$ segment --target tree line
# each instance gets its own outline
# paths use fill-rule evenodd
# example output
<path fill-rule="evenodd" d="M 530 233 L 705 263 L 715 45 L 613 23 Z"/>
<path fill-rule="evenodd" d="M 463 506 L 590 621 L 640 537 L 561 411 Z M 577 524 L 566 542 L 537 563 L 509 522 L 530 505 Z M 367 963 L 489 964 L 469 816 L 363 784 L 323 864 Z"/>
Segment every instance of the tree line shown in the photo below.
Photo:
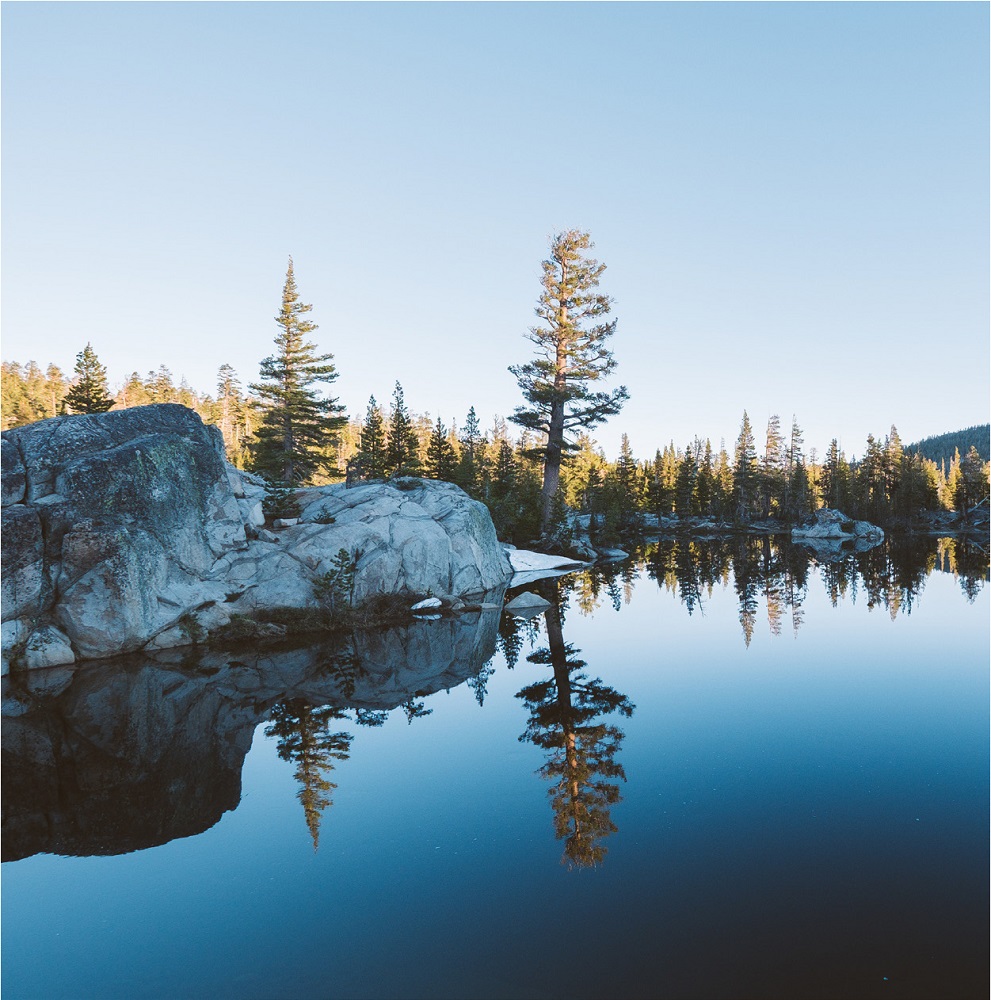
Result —
<path fill-rule="evenodd" d="M 515 437 L 500 417 L 484 431 L 473 407 L 460 425 L 410 412 L 398 380 L 387 410 L 372 396 L 363 417 L 347 417 L 338 401 L 324 391 L 339 377 L 331 353 L 321 353 L 310 338 L 318 328 L 297 289 L 293 259 L 289 258 L 272 354 L 260 362 L 258 381 L 244 388 L 232 366 L 219 368 L 215 396 L 198 393 L 163 366 L 143 377 L 136 372 L 112 395 L 105 370 L 90 343 L 78 354 L 72 378 L 53 365 L 2 363 L 2 425 L 4 429 L 67 412 L 89 413 L 159 402 L 181 402 L 221 429 L 231 462 L 289 487 L 346 478 L 350 482 L 412 476 L 449 480 L 488 505 L 501 538 L 567 550 L 574 537 L 587 531 L 595 544 L 615 544 L 654 521 L 699 519 L 744 526 L 759 521 L 793 524 L 825 505 L 881 524 L 909 524 L 930 511 L 955 511 L 968 515 L 988 495 L 988 468 L 976 447 L 938 462 L 902 445 L 895 427 L 881 440 L 869 435 L 862 459 L 847 459 L 834 438 L 822 459 L 805 451 L 802 431 L 794 417 L 787 433 L 776 415 L 770 418 L 760 448 L 746 412 L 732 452 L 697 438 L 681 449 L 672 442 L 649 458 L 636 458 L 625 434 L 617 460 L 609 462 L 590 436 L 597 425 L 619 412 L 629 395 L 623 385 L 608 392 L 599 387 L 617 367 L 609 343 L 618 322 L 610 317 L 612 300 L 597 289 L 606 266 L 589 256 L 591 238 L 578 229 L 556 235 L 541 266 L 541 290 L 535 312 L 539 322 L 526 335 L 535 347 L 534 359 L 511 368 L 525 401 L 508 419 L 520 429 Z"/>

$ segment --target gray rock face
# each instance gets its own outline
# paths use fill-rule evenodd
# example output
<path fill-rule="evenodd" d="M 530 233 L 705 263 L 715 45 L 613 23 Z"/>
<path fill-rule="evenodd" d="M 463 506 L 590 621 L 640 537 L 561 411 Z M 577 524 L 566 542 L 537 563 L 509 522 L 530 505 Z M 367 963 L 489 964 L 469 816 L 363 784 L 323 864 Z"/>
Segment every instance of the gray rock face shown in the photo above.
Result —
<path fill-rule="evenodd" d="M 176 645 L 192 624 L 198 631 L 235 614 L 276 606 L 307 607 L 317 604 L 317 585 L 344 549 L 354 565 L 353 601 L 359 602 L 375 594 L 405 592 L 451 597 L 484 593 L 502 586 L 511 574 L 486 508 L 450 484 L 417 480 L 299 490 L 301 517 L 261 530 L 264 482 L 225 464 L 221 434 L 183 406 L 167 404 L 43 421 L 3 433 L 3 621 L 20 621 L 30 633 L 44 625 L 58 625 L 78 659 L 102 658 L 152 645 L 161 649 Z"/>
<path fill-rule="evenodd" d="M 498 541 L 487 509 L 451 484 L 426 480 L 404 480 L 399 483 L 363 484 L 353 488 L 337 485 L 300 490 L 296 493 L 302 510 L 298 523 L 259 534 L 244 551 L 231 553 L 218 564 L 216 576 L 243 590 L 231 610 L 249 611 L 272 606 L 306 607 L 315 604 L 314 585 L 318 577 L 332 571 L 342 548 L 355 561 L 353 599 L 357 604 L 376 594 L 405 593 L 452 597 L 481 594 L 503 586 L 510 575 L 509 563 Z"/>

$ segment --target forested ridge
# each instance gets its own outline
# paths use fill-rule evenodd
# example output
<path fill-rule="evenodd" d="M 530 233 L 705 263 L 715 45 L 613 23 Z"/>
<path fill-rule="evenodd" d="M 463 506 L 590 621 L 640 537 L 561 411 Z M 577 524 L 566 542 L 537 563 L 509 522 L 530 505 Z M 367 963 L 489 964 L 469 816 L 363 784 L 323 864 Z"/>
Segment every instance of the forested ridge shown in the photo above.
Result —
<path fill-rule="evenodd" d="M 982 424 L 964 428 L 960 430 L 927 437 L 906 446 L 907 450 L 920 452 L 924 457 L 939 464 L 944 462 L 947 466 L 953 460 L 955 452 L 965 456 L 971 447 L 975 448 L 982 459 L 986 462 L 991 458 L 991 424 Z"/>

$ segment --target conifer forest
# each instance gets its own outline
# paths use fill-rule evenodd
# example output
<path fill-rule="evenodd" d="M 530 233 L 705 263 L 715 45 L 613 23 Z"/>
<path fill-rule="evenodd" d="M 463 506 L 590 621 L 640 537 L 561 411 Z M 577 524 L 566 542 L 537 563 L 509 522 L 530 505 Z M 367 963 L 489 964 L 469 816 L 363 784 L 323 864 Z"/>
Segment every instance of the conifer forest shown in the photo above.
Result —
<path fill-rule="evenodd" d="M 230 462 L 286 486 L 418 476 L 452 482 L 488 506 L 501 540 L 567 553 L 578 522 L 599 547 L 628 543 L 648 528 L 771 531 L 798 524 L 825 506 L 889 528 L 906 530 L 987 525 L 990 425 L 984 424 L 906 444 L 893 424 L 880 435 L 868 434 L 860 455 L 846 455 L 834 437 L 822 455 L 807 447 L 798 416 L 785 423 L 774 414 L 761 429 L 743 412 L 738 429 L 727 428 L 729 444 L 698 438 L 685 442 L 666 441 L 663 426 L 657 428 L 657 441 L 632 443 L 624 433 L 619 454 L 609 458 L 592 437 L 596 425 L 619 414 L 628 394 L 624 386 L 603 392 L 598 386 L 618 365 L 608 344 L 618 321 L 609 318 L 612 301 L 597 288 L 605 266 L 589 256 L 590 235 L 574 229 L 555 236 L 543 265 L 535 325 L 525 337 L 537 347 L 534 359 L 511 368 L 525 400 L 509 417 L 482 417 L 473 409 L 449 423 L 408 403 L 399 378 L 386 399 L 370 394 L 365 412 L 349 415 L 327 391 L 339 377 L 331 355 L 312 342 L 318 326 L 307 317 L 313 306 L 302 301 L 289 258 L 272 355 L 260 360 L 257 381 L 224 363 L 212 388 L 192 387 L 164 365 L 111 387 L 94 345 L 84 344 L 70 373 L 53 363 L 2 362 L 2 426 L 4 430 L 67 413 L 90 413 L 160 403 L 179 403 L 220 429 Z"/>

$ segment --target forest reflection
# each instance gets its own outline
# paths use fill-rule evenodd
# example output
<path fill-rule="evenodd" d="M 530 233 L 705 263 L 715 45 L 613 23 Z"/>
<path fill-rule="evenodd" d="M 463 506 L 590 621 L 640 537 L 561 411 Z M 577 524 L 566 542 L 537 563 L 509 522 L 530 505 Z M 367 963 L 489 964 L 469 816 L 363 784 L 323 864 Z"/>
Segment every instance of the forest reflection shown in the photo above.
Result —
<path fill-rule="evenodd" d="M 601 565 L 562 580 L 562 592 L 573 595 L 579 612 L 588 616 L 607 603 L 617 610 L 630 601 L 635 582 L 642 572 L 682 602 L 688 614 L 703 614 L 715 591 L 732 587 L 738 599 L 738 615 L 744 642 L 748 647 L 759 624 L 761 602 L 765 607 L 769 632 L 777 637 L 787 627 L 797 634 L 803 623 L 810 578 L 817 573 L 834 608 L 843 600 L 865 601 L 869 609 L 885 608 L 893 619 L 900 613 L 910 613 L 930 574 L 940 572 L 954 575 L 966 600 L 973 601 L 989 577 L 989 551 L 972 540 L 945 537 L 892 539 L 866 551 L 820 547 L 817 551 L 777 536 L 741 536 L 715 539 L 682 538 L 657 541 L 640 550 L 623 563 Z M 500 644 L 510 659 L 514 651 L 504 629 L 500 629 Z"/>

